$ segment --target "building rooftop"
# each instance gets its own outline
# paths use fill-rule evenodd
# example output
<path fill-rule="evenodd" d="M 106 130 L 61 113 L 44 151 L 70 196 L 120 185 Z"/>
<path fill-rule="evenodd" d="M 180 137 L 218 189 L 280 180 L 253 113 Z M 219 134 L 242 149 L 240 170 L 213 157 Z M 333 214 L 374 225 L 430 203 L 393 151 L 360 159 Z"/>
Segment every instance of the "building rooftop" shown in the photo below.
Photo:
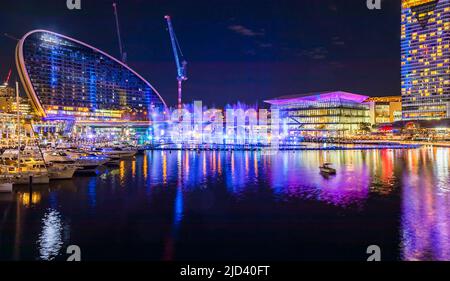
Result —
<path fill-rule="evenodd" d="M 325 92 L 317 92 L 301 94 L 287 95 L 264 101 L 265 102 L 274 105 L 280 105 L 292 103 L 306 102 L 326 100 L 333 99 L 347 100 L 360 103 L 365 101 L 370 97 L 366 96 L 352 93 L 341 91 L 327 91 Z"/>
<path fill-rule="evenodd" d="M 372 97 L 368 98 L 365 102 L 400 102 L 402 101 L 402 97 L 400 96 L 385 96 L 381 97 Z"/>

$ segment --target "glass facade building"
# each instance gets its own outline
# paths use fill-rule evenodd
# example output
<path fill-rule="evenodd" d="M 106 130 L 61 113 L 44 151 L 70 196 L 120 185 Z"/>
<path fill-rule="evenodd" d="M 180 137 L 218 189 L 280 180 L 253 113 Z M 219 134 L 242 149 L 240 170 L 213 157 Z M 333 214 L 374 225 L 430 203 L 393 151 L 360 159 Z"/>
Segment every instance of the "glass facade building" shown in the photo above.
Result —
<path fill-rule="evenodd" d="M 386 96 L 384 97 L 372 97 L 365 101 L 365 102 L 369 104 L 370 112 L 370 124 L 381 124 L 392 123 L 397 121 L 401 121 L 402 117 L 402 104 L 400 96 Z"/>
<path fill-rule="evenodd" d="M 271 109 L 275 109 L 279 110 L 281 127 L 286 137 L 306 136 L 323 137 L 336 137 L 343 136 L 354 133 L 361 129 L 362 124 L 368 124 L 370 120 L 369 115 L 369 105 L 363 102 L 369 97 L 350 93 L 337 91 L 338 92 L 326 92 L 287 96 L 265 101 L 271 105 Z"/>
<path fill-rule="evenodd" d="M 404 120 L 424 120 L 450 118 L 450 22 L 450 0 L 402 0 L 401 31 L 401 68 L 402 108 Z"/>
<path fill-rule="evenodd" d="M 16 49 L 16 62 L 19 74 L 26 91 L 38 116 L 49 118 L 72 118 L 76 120 L 123 121 L 150 121 L 156 113 L 160 113 L 165 110 L 166 104 L 159 94 L 151 84 L 126 65 L 109 55 L 91 46 L 66 36 L 43 30 L 37 30 L 27 33 L 19 42 Z"/>

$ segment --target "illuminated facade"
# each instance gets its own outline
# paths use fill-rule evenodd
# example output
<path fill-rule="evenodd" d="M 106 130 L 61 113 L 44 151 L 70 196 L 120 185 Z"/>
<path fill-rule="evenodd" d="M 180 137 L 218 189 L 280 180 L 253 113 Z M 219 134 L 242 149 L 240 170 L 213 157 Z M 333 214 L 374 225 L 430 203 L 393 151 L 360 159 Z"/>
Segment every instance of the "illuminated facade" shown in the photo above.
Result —
<path fill-rule="evenodd" d="M 355 133 L 361 129 L 363 124 L 368 124 L 370 120 L 369 115 L 369 105 L 363 102 L 369 97 L 361 95 L 345 92 L 338 91 L 336 92 L 325 92 L 300 95 L 285 96 L 266 101 L 271 105 L 272 110 L 277 109 L 280 115 L 280 123 L 285 137 L 309 136 L 320 137 L 337 137 Z"/>
<path fill-rule="evenodd" d="M 370 120 L 370 124 L 380 124 L 391 123 L 402 120 L 402 104 L 400 96 L 388 96 L 384 97 L 372 97 L 364 102 L 369 104 Z"/>
<path fill-rule="evenodd" d="M 15 91 L 13 88 L 6 85 L 0 85 L 0 112 L 7 113 L 13 112 L 12 111 L 12 105 L 14 101 L 15 103 Z"/>
<path fill-rule="evenodd" d="M 37 115 L 48 119 L 71 118 L 79 122 L 94 121 L 118 122 L 129 121 L 151 121 L 157 113 L 163 112 L 166 107 L 165 102 L 151 84 L 126 65 L 109 55 L 91 46 L 66 36 L 43 30 L 38 30 L 27 33 L 19 42 L 16 49 L 16 63 L 20 77 L 28 96 Z"/>
<path fill-rule="evenodd" d="M 450 0 L 402 0 L 401 46 L 401 77 L 403 120 L 424 120 L 450 118 L 450 22 Z"/>
<path fill-rule="evenodd" d="M 6 85 L 2 85 L 1 87 L 0 85 L 0 112 L 12 114 L 13 113 L 17 113 L 16 98 L 15 89 Z M 31 106 L 26 98 L 20 97 L 19 100 L 19 109 L 21 113 L 22 114 L 27 115 L 31 114 L 32 110 L 31 111 Z"/>

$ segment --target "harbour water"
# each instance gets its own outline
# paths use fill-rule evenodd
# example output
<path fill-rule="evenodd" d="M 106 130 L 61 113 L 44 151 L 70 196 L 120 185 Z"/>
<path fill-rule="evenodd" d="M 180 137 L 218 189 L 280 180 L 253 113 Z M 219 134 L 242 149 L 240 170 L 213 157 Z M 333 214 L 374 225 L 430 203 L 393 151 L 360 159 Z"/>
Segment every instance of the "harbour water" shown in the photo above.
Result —
<path fill-rule="evenodd" d="M 71 180 L 55 181 L 43 186 L 34 186 L 31 191 L 25 186 L 17 189 L 11 194 L 0 194 L 0 260 L 67 260 L 66 248 L 70 245 L 79 245 L 83 260 L 264 260 L 272 261 L 309 260 L 367 260 L 367 246 L 376 245 L 380 247 L 383 260 L 450 260 L 450 148 L 422 148 L 418 149 L 398 149 L 327 151 L 283 151 L 272 155 L 261 151 L 149 151 L 132 159 L 121 161 L 118 168 L 104 168 L 99 176 L 78 176 Z M 321 176 L 318 167 L 322 162 L 331 162 L 337 170 L 336 176 Z"/>

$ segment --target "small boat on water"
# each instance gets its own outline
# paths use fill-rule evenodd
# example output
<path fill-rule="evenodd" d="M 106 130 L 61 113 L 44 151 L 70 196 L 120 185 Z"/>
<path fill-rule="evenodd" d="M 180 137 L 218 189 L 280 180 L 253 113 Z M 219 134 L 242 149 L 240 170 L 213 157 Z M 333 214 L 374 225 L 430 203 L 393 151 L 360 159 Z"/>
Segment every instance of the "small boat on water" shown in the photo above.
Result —
<path fill-rule="evenodd" d="M 330 163 L 323 163 L 319 168 L 321 173 L 323 174 L 330 175 L 335 175 L 336 173 L 336 169 L 335 169 L 331 167 L 333 165 Z"/>

